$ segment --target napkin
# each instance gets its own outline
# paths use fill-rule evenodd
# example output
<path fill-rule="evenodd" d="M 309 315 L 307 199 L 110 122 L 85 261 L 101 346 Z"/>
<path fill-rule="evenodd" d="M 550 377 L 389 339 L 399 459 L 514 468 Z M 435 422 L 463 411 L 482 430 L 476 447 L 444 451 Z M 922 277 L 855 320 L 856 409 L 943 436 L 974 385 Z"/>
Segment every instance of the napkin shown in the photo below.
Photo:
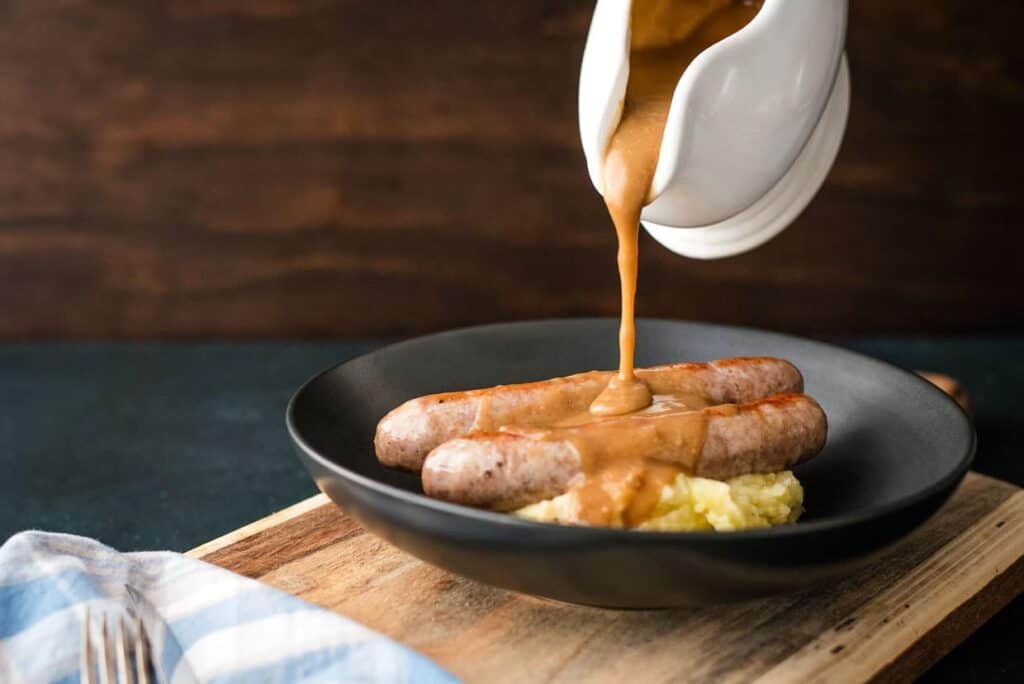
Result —
<path fill-rule="evenodd" d="M 29 531 L 14 535 L 0 549 L 0 682 L 78 682 L 82 621 L 87 609 L 93 625 L 121 614 L 141 619 L 152 650 L 156 682 L 303 682 L 409 682 L 446 683 L 458 680 L 425 657 L 353 621 L 262 584 L 214 566 L 171 552 L 120 553 L 91 539 L 69 535 Z"/>

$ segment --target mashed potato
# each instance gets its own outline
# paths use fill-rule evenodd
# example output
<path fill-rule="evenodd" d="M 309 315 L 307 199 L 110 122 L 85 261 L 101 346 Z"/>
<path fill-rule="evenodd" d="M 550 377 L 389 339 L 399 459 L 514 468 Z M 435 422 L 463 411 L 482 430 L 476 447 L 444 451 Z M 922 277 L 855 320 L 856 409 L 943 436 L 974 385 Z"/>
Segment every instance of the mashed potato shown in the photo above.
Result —
<path fill-rule="evenodd" d="M 730 531 L 764 527 L 795 522 L 803 511 L 803 488 L 790 470 L 776 473 L 743 475 L 724 482 L 680 474 L 673 484 L 665 487 L 650 519 L 637 529 L 663 531 L 694 531 L 703 530 Z M 570 493 L 521 508 L 513 514 L 533 521 L 559 523 L 571 519 L 572 501 Z"/>

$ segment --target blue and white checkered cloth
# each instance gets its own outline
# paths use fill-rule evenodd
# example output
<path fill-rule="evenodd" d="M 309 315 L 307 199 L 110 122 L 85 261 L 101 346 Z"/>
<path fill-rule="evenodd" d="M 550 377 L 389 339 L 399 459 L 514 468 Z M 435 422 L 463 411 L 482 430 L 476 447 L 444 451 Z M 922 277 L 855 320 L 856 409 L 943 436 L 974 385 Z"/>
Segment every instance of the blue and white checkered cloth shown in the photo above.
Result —
<path fill-rule="evenodd" d="M 456 682 L 455 678 L 426 658 L 350 620 L 226 570 L 171 552 L 120 553 L 91 539 L 61 534 L 25 532 L 12 536 L 0 549 L 0 683 L 78 682 L 81 625 L 87 608 L 94 621 L 121 613 L 140 616 L 152 647 L 157 682 L 305 682 Z"/>

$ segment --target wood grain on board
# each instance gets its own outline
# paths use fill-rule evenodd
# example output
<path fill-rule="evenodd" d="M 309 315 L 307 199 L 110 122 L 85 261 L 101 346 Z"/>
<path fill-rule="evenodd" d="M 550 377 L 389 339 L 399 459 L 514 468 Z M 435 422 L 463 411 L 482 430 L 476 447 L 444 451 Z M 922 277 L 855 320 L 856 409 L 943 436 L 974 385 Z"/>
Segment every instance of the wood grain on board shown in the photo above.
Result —
<path fill-rule="evenodd" d="M 443 1 L 306 0 L 165 0 L 161 2 L 12 0 L 0 4 L 0 309 L 0 338 L 69 337 L 392 335 L 487 321 L 618 312 L 613 232 L 585 171 L 577 133 L 576 92 L 578 65 L 593 3 L 589 0 Z M 817 199 L 784 235 L 751 255 L 715 262 L 689 262 L 644 239 L 638 309 L 641 315 L 742 323 L 811 332 L 1024 330 L 1024 297 L 1017 281 L 1024 195 L 1018 190 L 1024 114 L 1024 72 L 1017 33 L 1024 20 L 1022 3 L 963 0 L 860 0 L 850 3 L 848 49 L 853 81 L 852 115 L 840 159 Z"/>
<path fill-rule="evenodd" d="M 1012 485 L 971 472 L 953 498 L 930 521 L 888 551 L 875 565 L 849 578 L 799 594 L 710 608 L 664 611 L 612 611 L 556 604 L 477 584 L 416 560 L 363 530 L 320 495 L 192 551 L 192 555 L 262 581 L 354 619 L 419 650 L 468 682 L 569 681 L 619 681 L 642 674 L 645 680 L 805 682 L 904 681 L 925 670 L 1024 589 L 1024 492 Z"/>

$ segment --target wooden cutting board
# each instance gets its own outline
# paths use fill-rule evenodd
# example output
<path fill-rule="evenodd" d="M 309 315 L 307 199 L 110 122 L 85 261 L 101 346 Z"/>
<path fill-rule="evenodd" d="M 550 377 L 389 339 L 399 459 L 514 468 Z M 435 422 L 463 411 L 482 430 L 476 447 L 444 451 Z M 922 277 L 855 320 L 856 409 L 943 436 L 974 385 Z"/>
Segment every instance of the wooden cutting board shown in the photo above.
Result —
<path fill-rule="evenodd" d="M 807 682 L 905 681 L 923 671 L 1024 590 L 1024 490 L 972 472 L 954 496 L 928 523 L 885 553 L 876 565 L 844 580 L 799 594 L 710 608 L 657 611 L 612 611 L 559 604 L 485 586 L 423 563 L 370 534 L 319 495 L 195 549 L 190 555 L 257 579 L 349 617 L 417 649 L 468 682 L 608 681 Z"/>

